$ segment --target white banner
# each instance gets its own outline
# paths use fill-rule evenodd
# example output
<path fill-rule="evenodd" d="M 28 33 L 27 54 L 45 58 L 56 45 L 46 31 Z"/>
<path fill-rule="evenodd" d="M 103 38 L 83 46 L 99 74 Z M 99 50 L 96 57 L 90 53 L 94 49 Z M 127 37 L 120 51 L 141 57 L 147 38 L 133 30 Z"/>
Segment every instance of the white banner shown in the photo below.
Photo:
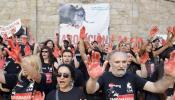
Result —
<path fill-rule="evenodd" d="M 104 43 L 108 43 L 109 39 L 108 40 L 109 28 L 109 13 L 110 8 L 109 4 L 105 3 L 101 3 L 103 4 L 61 4 L 60 7 L 59 11 L 60 19 L 60 43 L 67 38 L 67 34 L 70 35 L 71 35 L 72 43 L 75 44 L 78 42 L 79 36 L 80 27 L 85 26 L 86 30 L 86 33 L 88 33 L 88 39 L 90 42 L 95 41 L 99 32 L 103 39 L 103 40 Z"/>
<path fill-rule="evenodd" d="M 0 26 L 0 34 L 2 37 L 6 36 L 4 37 L 8 36 L 7 37 L 12 36 L 12 34 L 14 34 L 18 32 L 20 30 L 21 26 L 21 20 L 19 19 L 6 26 Z"/>

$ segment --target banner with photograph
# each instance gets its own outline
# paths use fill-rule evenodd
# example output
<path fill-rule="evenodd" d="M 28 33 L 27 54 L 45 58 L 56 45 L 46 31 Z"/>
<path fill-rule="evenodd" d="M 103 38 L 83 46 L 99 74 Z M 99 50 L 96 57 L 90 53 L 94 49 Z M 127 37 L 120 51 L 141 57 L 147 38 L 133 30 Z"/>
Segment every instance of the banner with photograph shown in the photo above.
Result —
<path fill-rule="evenodd" d="M 86 33 L 88 33 L 88 41 L 92 42 L 92 41 L 96 40 L 98 34 L 102 35 L 103 43 L 108 43 L 109 39 L 108 37 L 109 31 L 109 24 L 110 16 L 109 11 L 110 13 L 110 8 L 109 4 L 105 3 L 100 3 L 102 4 L 61 4 L 59 9 L 60 29 L 60 43 L 62 43 L 62 41 L 67 39 L 67 35 L 70 35 L 71 39 L 73 44 L 77 44 L 77 43 L 79 39 L 79 33 L 82 26 L 84 26 L 86 29 Z"/>

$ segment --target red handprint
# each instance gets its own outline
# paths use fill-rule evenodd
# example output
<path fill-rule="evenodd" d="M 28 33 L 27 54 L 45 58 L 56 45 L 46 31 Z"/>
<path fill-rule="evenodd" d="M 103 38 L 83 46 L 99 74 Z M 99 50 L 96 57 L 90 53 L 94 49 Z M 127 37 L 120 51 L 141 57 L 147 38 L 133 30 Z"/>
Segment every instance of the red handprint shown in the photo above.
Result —
<path fill-rule="evenodd" d="M 123 42 L 123 40 L 122 36 L 118 36 L 118 42 L 119 44 L 122 40 Z"/>
<path fill-rule="evenodd" d="M 60 51 L 58 47 L 56 45 L 54 48 L 53 56 L 54 54 L 55 58 L 59 58 L 60 55 Z"/>
<path fill-rule="evenodd" d="M 31 45 L 35 43 L 35 40 L 33 36 L 31 31 L 27 32 L 29 33 L 29 40 L 30 38 L 29 42 Z"/>
<path fill-rule="evenodd" d="M 27 45 L 29 44 L 25 45 L 24 52 L 25 52 L 25 56 L 31 55 L 31 49 L 29 45 Z"/>
<path fill-rule="evenodd" d="M 5 50 L 9 55 L 10 56 L 15 60 L 15 63 L 20 63 L 21 62 L 20 53 L 21 50 L 18 43 L 16 41 L 16 47 L 13 43 L 13 40 L 12 39 L 8 39 L 8 43 L 11 49 L 11 51 L 9 51 L 6 47 Z"/>
<path fill-rule="evenodd" d="M 14 43 L 15 42 L 11 39 L 7 39 L 8 43 L 8 44 L 12 50 L 13 49 L 15 48 Z"/>
<path fill-rule="evenodd" d="M 102 42 L 102 35 L 101 37 L 100 32 L 97 37 L 97 41 L 100 45 Z"/>
<path fill-rule="evenodd" d="M 174 67 L 175 63 L 175 51 L 173 51 L 170 55 L 170 59 L 169 60 L 167 59 L 165 60 L 164 65 L 165 74 L 175 77 L 175 65 Z"/>
<path fill-rule="evenodd" d="M 127 42 L 128 41 L 128 37 L 126 35 L 123 39 L 124 42 Z"/>
<path fill-rule="evenodd" d="M 132 43 L 135 42 L 135 38 L 130 38 L 130 42 Z"/>
<path fill-rule="evenodd" d="M 158 26 L 153 26 L 150 31 L 149 34 L 151 37 L 154 37 L 159 30 L 157 27 Z"/>
<path fill-rule="evenodd" d="M 4 67 L 5 62 L 5 58 L 3 57 L 1 57 L 0 62 L 0 69 L 3 69 Z"/>
<path fill-rule="evenodd" d="M 168 27 L 167 28 L 167 33 L 168 33 L 172 32 L 172 27 L 170 26 Z"/>
<path fill-rule="evenodd" d="M 175 61 L 175 51 L 172 51 L 170 54 L 170 59 L 174 61 Z"/>
<path fill-rule="evenodd" d="M 86 30 L 84 26 L 80 29 L 80 37 L 81 39 L 85 39 L 87 37 L 87 33 L 85 33 Z"/>
<path fill-rule="evenodd" d="M 148 62 L 149 56 L 147 52 L 145 52 L 140 58 L 140 62 L 141 64 L 145 64 L 146 62 L 147 60 Z"/>
<path fill-rule="evenodd" d="M 137 38 L 137 42 L 142 43 L 143 41 L 143 39 L 141 38 Z"/>
<path fill-rule="evenodd" d="M 175 36 L 175 25 L 172 30 L 173 35 Z"/>
<path fill-rule="evenodd" d="M 138 43 L 134 43 L 133 46 L 132 50 L 133 50 L 134 53 L 138 53 L 140 50 Z"/>
<path fill-rule="evenodd" d="M 108 62 L 105 62 L 103 67 L 100 66 L 100 53 L 98 52 L 92 51 L 92 56 L 90 60 L 88 57 L 87 69 L 90 77 L 94 79 L 96 79 L 100 77 L 104 72 L 105 68 L 107 64 L 106 63 Z"/>
<path fill-rule="evenodd" d="M 112 51 L 112 47 L 113 47 L 112 43 L 109 44 L 108 53 L 111 53 Z"/>
<path fill-rule="evenodd" d="M 110 41 L 113 42 L 114 42 L 115 38 L 114 33 L 111 33 L 110 36 Z"/>
<path fill-rule="evenodd" d="M 164 47 L 167 43 L 163 38 L 161 41 L 161 43 Z"/>

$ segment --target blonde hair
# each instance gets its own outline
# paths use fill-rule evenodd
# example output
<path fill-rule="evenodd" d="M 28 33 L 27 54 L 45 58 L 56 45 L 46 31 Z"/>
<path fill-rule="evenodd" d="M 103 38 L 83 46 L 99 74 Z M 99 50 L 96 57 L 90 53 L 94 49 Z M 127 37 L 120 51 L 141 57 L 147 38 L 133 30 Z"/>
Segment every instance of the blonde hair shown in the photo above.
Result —
<path fill-rule="evenodd" d="M 35 70 L 39 73 L 43 72 L 42 71 L 41 66 L 42 66 L 40 58 L 38 55 L 28 55 L 30 56 L 25 56 L 25 57 L 21 59 L 21 64 L 20 62 L 21 68 L 27 67 L 29 66 L 24 66 L 29 63 L 31 66 L 31 67 L 35 68 Z M 18 79 L 21 79 L 22 69 L 18 76 Z"/>

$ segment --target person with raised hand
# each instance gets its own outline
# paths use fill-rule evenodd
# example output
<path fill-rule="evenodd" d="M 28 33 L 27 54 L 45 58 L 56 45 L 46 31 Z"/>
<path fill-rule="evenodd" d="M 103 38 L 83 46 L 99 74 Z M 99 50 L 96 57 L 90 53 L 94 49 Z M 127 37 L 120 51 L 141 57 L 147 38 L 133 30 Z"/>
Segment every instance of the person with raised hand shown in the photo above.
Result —
<path fill-rule="evenodd" d="M 11 92 L 11 100 L 44 100 L 45 95 L 44 94 L 42 89 L 45 83 L 45 77 L 43 73 L 42 75 L 41 67 L 41 63 L 40 58 L 36 55 L 29 55 L 31 56 L 27 56 L 23 58 L 22 57 L 19 63 L 22 69 L 19 75 L 9 74 L 4 73 L 1 69 L 0 72 L 0 83 L 5 84 L 9 87 L 11 87 L 13 88 Z"/>
<path fill-rule="evenodd" d="M 127 54 L 123 52 L 115 51 L 110 54 L 109 61 L 111 68 L 110 72 L 105 72 L 101 77 L 101 73 L 95 75 L 96 77 L 90 75 L 90 77 L 86 85 L 86 90 L 88 94 L 92 94 L 99 90 L 99 89 L 102 90 L 103 93 L 105 93 L 106 100 L 123 99 L 132 100 L 136 99 L 136 91 L 139 90 L 144 90 L 156 93 L 162 93 L 167 89 L 169 85 L 173 83 L 173 79 L 175 78 L 175 73 L 174 75 L 175 70 L 171 71 L 170 70 L 172 67 L 173 69 L 175 68 L 171 66 L 170 67 L 169 62 L 165 63 L 165 74 L 163 77 L 163 78 L 156 82 L 151 82 L 143 79 L 131 73 L 127 73 L 126 68 L 127 70 Z M 91 74 L 91 70 L 93 70 L 97 67 L 91 67 L 89 74 L 90 72 Z"/>
<path fill-rule="evenodd" d="M 8 54 L 11 58 L 13 58 L 14 61 L 15 59 L 15 63 L 20 63 L 20 62 L 21 53 L 20 55 L 21 49 L 19 46 L 18 42 L 15 43 L 17 44 L 14 44 L 12 39 L 8 39 L 7 42 L 8 40 L 8 45 L 10 46 L 11 50 L 7 49 L 9 48 L 4 48 L 4 49 Z"/>

